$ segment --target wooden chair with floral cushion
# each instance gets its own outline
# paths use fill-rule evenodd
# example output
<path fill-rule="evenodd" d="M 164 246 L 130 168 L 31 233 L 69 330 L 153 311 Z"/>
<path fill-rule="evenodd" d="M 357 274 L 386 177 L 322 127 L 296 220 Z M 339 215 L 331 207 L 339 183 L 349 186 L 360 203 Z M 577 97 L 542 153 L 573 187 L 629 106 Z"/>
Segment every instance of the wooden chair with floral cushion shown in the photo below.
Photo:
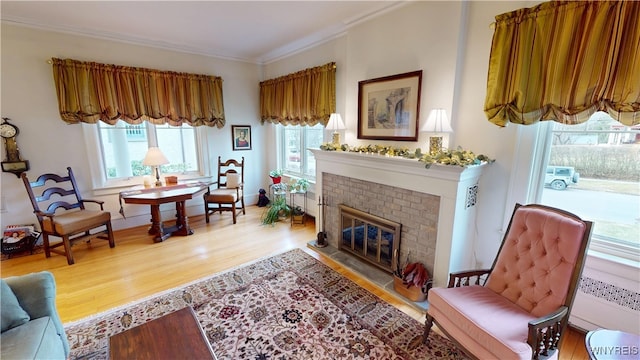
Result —
<path fill-rule="evenodd" d="M 216 212 L 221 213 L 227 211 L 232 213 L 233 224 L 236 224 L 237 216 L 240 212 L 245 215 L 245 208 L 243 192 L 244 178 L 244 157 L 239 161 L 232 159 L 227 160 L 223 162 L 219 155 L 218 160 L 217 182 L 215 189 L 208 189 L 204 195 L 205 217 L 206 223 L 210 223 L 210 215 Z"/>
<path fill-rule="evenodd" d="M 433 323 L 471 357 L 479 359 L 524 359 L 557 358 L 560 341 L 566 327 L 582 270 L 591 234 L 592 223 L 565 211 L 542 205 L 524 205 L 516 204 L 515 208 L 500 249 L 491 269 L 451 273 L 448 288 L 432 288 L 428 294 L 429 307 L 427 312 L 424 341 L 428 343 L 428 337 Z"/>
<path fill-rule="evenodd" d="M 108 240 L 110 248 L 116 246 L 112 229 L 110 212 L 103 210 L 103 201 L 83 199 L 79 190 L 71 168 L 67 167 L 68 176 L 62 176 L 50 173 L 41 175 L 34 181 L 30 181 L 24 172 L 21 176 L 30 199 L 42 232 L 45 256 L 50 257 L 51 252 L 66 256 L 69 265 L 74 264 L 74 259 L 71 248 L 74 243 L 81 241 L 89 242 L 93 238 Z M 93 203 L 99 205 L 99 210 L 90 210 L 85 208 L 85 203 Z M 59 237 L 62 241 L 54 244 L 50 243 L 50 236 Z M 62 251 L 56 249 L 62 247 Z"/>

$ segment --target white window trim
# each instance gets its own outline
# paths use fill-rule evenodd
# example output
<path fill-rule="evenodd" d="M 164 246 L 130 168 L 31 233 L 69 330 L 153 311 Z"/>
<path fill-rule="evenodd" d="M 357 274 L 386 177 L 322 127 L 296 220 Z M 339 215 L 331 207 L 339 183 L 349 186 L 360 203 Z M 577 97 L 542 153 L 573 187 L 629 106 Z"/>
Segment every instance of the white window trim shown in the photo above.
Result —
<path fill-rule="evenodd" d="M 94 124 L 88 124 L 82 123 L 82 127 L 88 159 L 93 188 L 94 195 L 103 195 L 119 193 L 122 189 L 142 184 L 143 182 L 142 176 L 133 176 L 125 178 L 107 180 L 107 177 L 104 170 L 104 160 L 101 153 L 99 131 L 99 127 Z M 198 148 L 198 160 L 200 172 L 197 174 L 179 175 L 179 180 L 195 180 L 211 178 L 211 167 L 209 163 L 208 141 L 205 126 L 195 127 L 196 141 L 196 145 Z"/>
<path fill-rule="evenodd" d="M 515 203 L 539 203 L 542 195 L 542 183 L 544 179 L 544 170 L 548 162 L 553 121 L 545 121 L 532 125 L 518 125 L 514 153 L 514 161 L 512 166 L 511 177 L 506 200 L 505 209 L 511 209 Z M 613 262 L 633 267 L 640 268 L 640 252 L 638 248 L 609 240 L 603 237 L 593 234 L 588 253 L 594 256 L 607 259 Z M 510 216 L 505 210 L 504 224 L 508 224 Z"/>

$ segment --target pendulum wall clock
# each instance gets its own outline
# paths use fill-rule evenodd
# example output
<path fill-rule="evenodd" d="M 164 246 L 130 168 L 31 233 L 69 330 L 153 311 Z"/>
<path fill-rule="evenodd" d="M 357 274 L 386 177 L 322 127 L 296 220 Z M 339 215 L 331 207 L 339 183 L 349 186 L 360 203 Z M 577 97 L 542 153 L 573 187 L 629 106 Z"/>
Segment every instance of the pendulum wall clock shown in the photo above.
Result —
<path fill-rule="evenodd" d="M 17 143 L 16 138 L 19 133 L 18 127 L 10 123 L 9 122 L 10 118 L 2 118 L 3 122 L 0 126 L 0 135 L 4 142 L 6 155 L 6 159 L 1 164 L 3 172 L 9 172 L 14 174 L 18 177 L 20 177 L 21 173 L 29 170 L 29 161 L 21 159 Z"/>

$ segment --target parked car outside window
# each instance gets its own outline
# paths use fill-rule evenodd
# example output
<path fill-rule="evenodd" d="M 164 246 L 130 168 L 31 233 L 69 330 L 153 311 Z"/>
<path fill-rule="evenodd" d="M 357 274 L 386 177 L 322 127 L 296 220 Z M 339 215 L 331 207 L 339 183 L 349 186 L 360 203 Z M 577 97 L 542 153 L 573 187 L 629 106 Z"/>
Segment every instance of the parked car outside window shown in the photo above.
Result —
<path fill-rule="evenodd" d="M 548 166 L 546 172 L 545 178 L 544 185 L 550 187 L 555 190 L 562 190 L 566 189 L 570 185 L 576 185 L 579 180 L 579 173 L 575 171 L 574 167 L 560 166 Z"/>

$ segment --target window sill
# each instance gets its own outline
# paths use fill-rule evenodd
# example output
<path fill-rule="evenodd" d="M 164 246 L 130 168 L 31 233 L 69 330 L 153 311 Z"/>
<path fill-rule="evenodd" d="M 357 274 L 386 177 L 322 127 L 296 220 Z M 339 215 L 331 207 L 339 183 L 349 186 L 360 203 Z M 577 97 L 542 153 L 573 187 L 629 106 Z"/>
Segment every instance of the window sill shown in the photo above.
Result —
<path fill-rule="evenodd" d="M 119 194 L 123 190 L 125 190 L 134 186 L 143 185 L 143 177 L 138 176 L 129 178 L 127 180 L 115 181 L 110 182 L 101 187 L 93 188 L 93 196 L 103 196 Z M 187 181 L 194 181 L 198 180 L 211 181 L 212 177 L 208 176 L 196 175 L 186 175 L 182 176 L 178 176 L 178 182 Z M 163 174 L 167 176 L 172 174 Z M 154 180 L 155 183 L 155 177 Z"/>
<path fill-rule="evenodd" d="M 589 248 L 588 255 L 604 260 L 631 267 L 636 269 L 640 269 L 640 246 L 610 241 L 593 235 Z"/>

